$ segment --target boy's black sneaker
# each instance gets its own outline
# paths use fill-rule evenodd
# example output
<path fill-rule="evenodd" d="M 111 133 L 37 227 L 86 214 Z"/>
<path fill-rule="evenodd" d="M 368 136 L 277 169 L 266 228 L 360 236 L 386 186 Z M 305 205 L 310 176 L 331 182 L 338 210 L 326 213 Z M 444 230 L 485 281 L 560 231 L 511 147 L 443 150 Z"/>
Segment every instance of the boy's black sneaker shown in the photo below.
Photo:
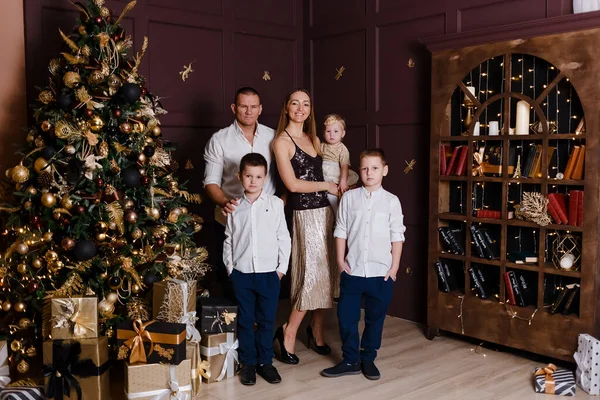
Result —
<path fill-rule="evenodd" d="M 362 372 L 367 379 L 373 380 L 377 380 L 381 377 L 380 373 L 378 369 L 373 361 L 363 361 L 362 360 L 361 365 Z"/>
<path fill-rule="evenodd" d="M 243 365 L 239 373 L 240 381 L 243 385 L 254 385 L 256 382 L 256 370 L 255 365 L 250 364 L 248 365 Z"/>
<path fill-rule="evenodd" d="M 259 364 L 256 368 L 256 372 L 269 383 L 273 384 L 280 383 L 282 379 L 277 370 L 272 364 Z"/>
<path fill-rule="evenodd" d="M 321 371 L 321 375 L 327 377 L 338 377 L 346 375 L 355 375 L 361 373 L 360 363 L 348 363 L 342 360 L 342 362 L 333 367 L 325 369 Z"/>

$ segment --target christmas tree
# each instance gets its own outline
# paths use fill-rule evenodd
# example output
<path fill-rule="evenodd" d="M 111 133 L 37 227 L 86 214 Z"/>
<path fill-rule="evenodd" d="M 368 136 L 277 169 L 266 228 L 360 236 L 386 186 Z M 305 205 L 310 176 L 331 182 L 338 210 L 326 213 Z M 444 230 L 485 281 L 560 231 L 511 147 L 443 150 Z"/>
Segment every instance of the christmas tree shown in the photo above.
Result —
<path fill-rule="evenodd" d="M 172 146 L 163 138 L 158 116 L 167 112 L 161 107 L 159 100 L 148 91 L 138 69 L 148 46 L 147 37 L 135 57 L 128 59 L 127 52 L 132 46 L 132 39 L 120 26 L 121 19 L 136 5 L 134 0 L 115 19 L 102 0 L 88 0 L 87 4 L 75 3 L 81 14 L 73 33 L 58 32 L 69 49 L 49 62 L 49 86 L 40 89 L 34 112 L 35 124 L 29 130 L 21 162 L 7 171 L 1 208 L 6 216 L 0 243 L 3 247 L 0 259 L 0 299 L 3 312 L 15 314 L 20 326 L 32 321 L 39 327 L 45 299 L 85 294 L 98 296 L 101 330 L 110 336 L 113 325 L 127 318 L 147 317 L 148 312 L 146 300 L 155 280 L 184 275 L 199 278 L 205 273 L 206 250 L 195 246 L 192 235 L 200 230 L 201 219 L 188 211 L 187 204 L 201 202 L 199 194 L 190 194 L 174 175 L 179 166 L 171 156 Z M 24 355 L 26 346 L 10 346 Z"/>

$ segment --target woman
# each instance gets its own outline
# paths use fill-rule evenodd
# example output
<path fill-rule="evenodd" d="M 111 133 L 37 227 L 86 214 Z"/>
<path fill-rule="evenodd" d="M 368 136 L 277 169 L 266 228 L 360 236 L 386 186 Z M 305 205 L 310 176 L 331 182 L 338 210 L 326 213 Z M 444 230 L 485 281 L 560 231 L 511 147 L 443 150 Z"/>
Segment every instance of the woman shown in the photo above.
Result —
<path fill-rule="evenodd" d="M 324 181 L 320 151 L 320 142 L 316 135 L 316 127 L 312 101 L 307 90 L 299 89 L 293 91 L 287 96 L 282 109 L 275 139 L 273 145 L 278 171 L 284 184 L 290 192 L 288 201 L 293 210 L 293 234 L 292 239 L 291 292 L 292 310 L 287 323 L 276 331 L 275 339 L 279 341 L 281 354 L 281 361 L 290 364 L 297 364 L 299 360 L 294 351 L 297 332 L 307 310 L 313 310 L 311 322 L 307 328 L 308 346 L 313 342 L 315 351 L 320 354 L 328 354 L 332 351 L 323 339 L 323 320 L 326 309 L 332 307 L 332 284 L 338 276 L 335 261 L 333 238 L 334 216 L 327 197 L 327 193 L 338 194 L 338 186 L 334 183 Z"/>

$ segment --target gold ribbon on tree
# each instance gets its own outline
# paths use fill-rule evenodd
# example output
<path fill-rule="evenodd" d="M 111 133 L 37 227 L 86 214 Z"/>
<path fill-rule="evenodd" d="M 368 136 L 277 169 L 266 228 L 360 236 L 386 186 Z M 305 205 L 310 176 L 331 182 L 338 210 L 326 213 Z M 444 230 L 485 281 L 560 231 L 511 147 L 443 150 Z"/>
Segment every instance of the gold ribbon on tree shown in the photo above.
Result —
<path fill-rule="evenodd" d="M 535 376 L 545 375 L 545 394 L 555 394 L 555 381 L 552 375 L 556 372 L 557 368 L 554 364 L 550 363 L 544 367 L 537 370 L 534 375 Z"/>
<path fill-rule="evenodd" d="M 146 341 L 150 342 L 150 350 L 148 355 L 152 354 L 153 350 L 153 342 L 151 334 L 145 328 L 155 321 L 151 321 L 144 323 L 140 320 L 135 320 L 133 323 L 133 327 L 137 335 L 131 338 L 123 343 L 131 350 L 130 355 L 130 363 L 146 363 L 146 355 L 144 347 L 143 342 Z"/>

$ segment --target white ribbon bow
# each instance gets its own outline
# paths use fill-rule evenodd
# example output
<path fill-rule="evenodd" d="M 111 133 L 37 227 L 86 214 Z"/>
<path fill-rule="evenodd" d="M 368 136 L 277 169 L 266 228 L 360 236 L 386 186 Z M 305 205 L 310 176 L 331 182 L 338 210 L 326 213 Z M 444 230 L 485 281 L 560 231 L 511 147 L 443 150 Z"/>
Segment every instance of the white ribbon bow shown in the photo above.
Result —
<path fill-rule="evenodd" d="M 133 399 L 153 396 L 151 400 L 189 400 L 192 388 L 191 384 L 181 387 L 180 387 L 176 377 L 176 365 L 170 365 L 170 380 L 168 383 L 169 388 L 160 389 L 151 391 L 129 394 L 131 393 L 126 393 L 127 399 Z"/>
<path fill-rule="evenodd" d="M 214 356 L 220 354 L 226 355 L 220 374 L 214 381 L 220 382 L 226 375 L 229 378 L 233 376 L 235 372 L 234 369 L 234 362 L 238 362 L 238 352 L 239 342 L 237 339 L 233 342 L 234 334 L 232 333 L 226 333 L 227 337 L 227 341 L 224 343 L 220 343 L 218 347 L 212 347 L 208 348 L 203 346 L 201 348 L 201 354 L 207 357 Z"/>
<path fill-rule="evenodd" d="M 196 316 L 196 311 L 191 311 L 183 314 L 180 323 L 186 324 L 186 339 L 189 341 L 201 341 L 201 334 L 195 326 L 195 322 L 199 319 Z"/>

